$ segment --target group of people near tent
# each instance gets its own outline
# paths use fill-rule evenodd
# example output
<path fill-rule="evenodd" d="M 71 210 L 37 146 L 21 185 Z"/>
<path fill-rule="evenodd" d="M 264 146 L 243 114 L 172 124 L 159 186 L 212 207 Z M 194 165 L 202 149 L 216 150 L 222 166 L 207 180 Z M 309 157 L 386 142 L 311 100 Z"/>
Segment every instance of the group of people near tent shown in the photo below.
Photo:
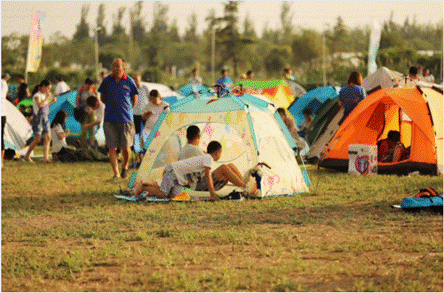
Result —
<path fill-rule="evenodd" d="M 352 144 L 370 144 L 378 146 L 377 159 L 381 166 L 380 170 L 397 172 L 401 167 L 410 170 L 418 169 L 427 173 L 436 172 L 437 165 L 442 164 L 442 148 L 437 147 L 437 141 L 442 139 L 442 132 L 434 131 L 435 120 L 442 120 L 429 106 L 434 93 L 410 86 L 420 80 L 417 69 L 412 67 L 407 77 L 382 68 L 381 72 L 389 77 L 386 89 L 380 87 L 368 89 L 369 84 L 374 85 L 376 79 L 365 78 L 357 71 L 350 74 L 347 85 L 341 88 L 326 87 L 307 92 L 297 84 L 289 69 L 284 70 L 285 79 L 273 81 L 254 81 L 252 72 L 235 85 L 228 75 L 228 70 L 223 69 L 214 92 L 203 85 L 198 70 L 194 69 L 188 85 L 179 90 L 183 97 L 175 97 L 173 104 L 169 104 L 156 89 L 150 90 L 139 74 L 129 77 L 124 73 L 124 64 L 119 60 L 120 80 L 124 80 L 123 91 L 128 90 L 123 103 L 126 110 L 116 110 L 120 105 L 113 89 L 116 85 L 109 81 L 115 79 L 115 73 L 104 77 L 104 82 L 97 91 L 91 79 L 86 79 L 85 84 L 76 95 L 74 115 L 80 126 L 80 149 L 94 149 L 96 129 L 103 127 L 109 156 L 102 154 L 95 157 L 95 153 L 82 153 L 69 147 L 66 140 L 71 134 L 65 125 L 69 115 L 65 110 L 59 110 L 49 122 L 49 106 L 57 101 L 57 96 L 51 94 L 51 81 L 43 80 L 32 94 L 33 108 L 32 129 L 34 137 L 23 159 L 32 163 L 31 154 L 36 145 L 43 139 L 43 162 L 49 162 L 49 147 L 52 139 L 53 159 L 64 161 L 75 161 L 84 156 L 99 160 L 110 160 L 115 178 L 126 178 L 128 174 L 130 147 L 139 143 L 142 154 L 135 188 L 137 196 L 144 191 L 162 197 L 175 196 L 192 182 L 194 190 L 210 192 L 210 198 L 218 198 L 216 191 L 224 188 L 228 182 L 250 194 L 288 194 L 305 190 L 308 182 L 300 183 L 305 179 L 294 158 L 295 153 L 314 147 L 319 154 L 319 166 L 345 171 L 348 156 L 347 147 Z M 256 166 L 272 165 L 262 170 L 266 175 L 252 186 L 247 187 L 244 174 Z M 206 154 L 196 147 L 195 141 L 200 141 L 201 135 L 205 136 Z M 119 148 L 123 154 L 122 173 L 117 169 L 117 152 Z M 115 117 L 119 117 L 131 124 L 134 129 L 120 127 Z M 181 147 L 186 125 L 191 122 L 203 125 L 186 128 L 187 144 Z M 297 175 L 297 180 L 281 177 L 289 168 Z M 417 145 L 430 140 L 430 147 L 419 152 Z M 232 125 L 234 121 L 245 126 L 242 131 Z M 290 161 L 291 166 L 283 167 L 283 158 Z M 70 89 L 61 85 L 57 91 L 62 92 Z M 421 115 L 413 114 L 412 109 L 424 111 Z M 272 115 L 266 114 L 270 107 L 274 108 Z M 218 162 L 224 155 L 231 159 Z M 324 136 L 324 140 L 317 145 L 317 140 Z M 398 161 L 402 163 L 399 168 L 394 167 Z M 210 174 L 214 162 L 217 167 Z M 442 96 L 442 91 L 431 88 Z M 250 135 L 253 141 L 245 141 Z M 266 129 L 276 127 L 274 132 Z M 290 146 L 290 152 L 283 145 Z M 430 121 L 423 117 L 432 117 Z M 281 166 L 274 164 L 281 161 Z M 270 116 L 274 122 L 270 124 Z"/>

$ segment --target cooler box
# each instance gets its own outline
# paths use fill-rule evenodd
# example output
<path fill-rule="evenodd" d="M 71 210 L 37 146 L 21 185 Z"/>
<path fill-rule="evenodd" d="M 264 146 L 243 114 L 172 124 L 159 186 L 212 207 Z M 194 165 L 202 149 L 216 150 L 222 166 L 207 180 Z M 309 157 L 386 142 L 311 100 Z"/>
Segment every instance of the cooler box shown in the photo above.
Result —
<path fill-rule="evenodd" d="M 349 153 L 349 161 L 348 172 L 349 174 L 358 175 L 377 174 L 377 145 L 361 145 L 355 144 L 357 145 L 349 145 L 348 149 Z"/>

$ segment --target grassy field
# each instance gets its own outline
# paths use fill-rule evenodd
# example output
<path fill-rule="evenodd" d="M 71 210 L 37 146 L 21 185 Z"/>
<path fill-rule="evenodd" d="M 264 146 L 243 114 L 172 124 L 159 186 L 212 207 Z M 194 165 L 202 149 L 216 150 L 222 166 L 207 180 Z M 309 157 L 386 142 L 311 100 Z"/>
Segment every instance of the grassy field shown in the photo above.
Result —
<path fill-rule="evenodd" d="M 418 176 L 406 177 L 376 175 L 359 177 L 309 168 L 312 183 L 311 192 L 303 195 L 236 202 L 210 202 L 135 204 L 117 200 L 111 195 L 127 185 L 127 180 L 111 181 L 112 173 L 109 163 L 41 164 L 6 161 L 2 170 L 2 291 L 443 291 L 443 216 L 424 212 L 414 214 L 392 209 L 391 204 L 399 204 L 404 197 L 415 195 L 421 188 L 432 187 L 443 193 L 443 177 Z"/>

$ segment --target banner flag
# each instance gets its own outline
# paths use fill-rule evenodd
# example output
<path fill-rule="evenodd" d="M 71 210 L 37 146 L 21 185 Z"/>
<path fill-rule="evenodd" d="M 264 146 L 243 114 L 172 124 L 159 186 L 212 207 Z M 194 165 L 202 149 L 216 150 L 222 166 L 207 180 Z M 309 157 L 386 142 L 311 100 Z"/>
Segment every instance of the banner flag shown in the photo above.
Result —
<path fill-rule="evenodd" d="M 32 25 L 28 48 L 26 68 L 26 72 L 36 72 L 40 64 L 42 53 L 43 38 L 42 29 L 42 24 L 44 17 L 44 13 L 39 11 L 35 11 L 33 15 L 32 21 Z"/>
<path fill-rule="evenodd" d="M 370 36 L 369 46 L 368 59 L 368 75 L 369 75 L 373 73 L 377 70 L 376 58 L 379 47 L 381 35 L 381 29 L 382 29 L 378 21 L 374 20 L 373 21 L 373 25 L 372 30 Z"/>

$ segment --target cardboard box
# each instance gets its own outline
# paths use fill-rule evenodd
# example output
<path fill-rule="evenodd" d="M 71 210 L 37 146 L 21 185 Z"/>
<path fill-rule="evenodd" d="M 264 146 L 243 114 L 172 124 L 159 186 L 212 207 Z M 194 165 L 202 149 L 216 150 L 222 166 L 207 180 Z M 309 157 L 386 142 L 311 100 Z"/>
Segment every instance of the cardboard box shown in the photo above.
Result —
<path fill-rule="evenodd" d="M 357 144 L 355 145 L 349 145 L 348 149 L 349 153 L 349 161 L 348 174 L 359 175 L 377 174 L 377 168 L 378 164 L 377 159 L 377 145 L 361 145 Z"/>

